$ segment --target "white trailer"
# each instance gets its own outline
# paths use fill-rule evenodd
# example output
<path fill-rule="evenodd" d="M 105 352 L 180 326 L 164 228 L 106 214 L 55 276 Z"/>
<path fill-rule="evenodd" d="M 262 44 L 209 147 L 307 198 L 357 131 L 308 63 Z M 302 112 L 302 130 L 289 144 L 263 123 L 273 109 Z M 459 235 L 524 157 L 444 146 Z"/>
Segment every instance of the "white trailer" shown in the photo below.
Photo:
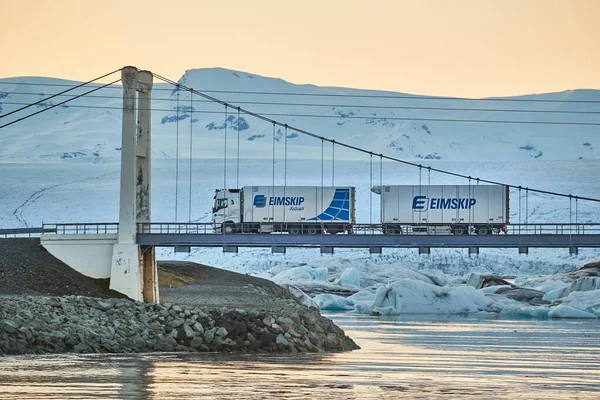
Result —
<path fill-rule="evenodd" d="M 352 232 L 352 226 L 355 222 L 355 187 L 287 186 L 246 186 L 241 189 L 219 189 L 215 191 L 213 210 L 213 226 L 215 231 L 229 233 L 288 232 L 292 234 L 308 234 Z"/>
<path fill-rule="evenodd" d="M 507 187 L 502 185 L 398 185 L 394 186 L 373 187 L 372 191 L 381 195 L 381 221 L 384 234 L 399 234 L 411 232 L 437 233 L 442 234 L 452 233 L 458 235 L 473 233 L 481 235 L 496 233 L 502 231 L 506 232 L 506 226 L 509 222 L 509 191 Z"/>

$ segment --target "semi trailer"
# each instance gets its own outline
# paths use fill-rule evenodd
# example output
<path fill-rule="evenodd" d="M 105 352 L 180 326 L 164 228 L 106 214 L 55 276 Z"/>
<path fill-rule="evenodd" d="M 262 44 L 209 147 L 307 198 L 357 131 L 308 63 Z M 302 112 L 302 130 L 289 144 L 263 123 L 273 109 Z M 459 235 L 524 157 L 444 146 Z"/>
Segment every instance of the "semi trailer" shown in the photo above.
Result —
<path fill-rule="evenodd" d="M 352 233 L 352 226 L 355 222 L 355 187 L 289 186 L 246 186 L 240 189 L 216 189 L 212 212 L 213 216 L 212 220 L 214 232 L 225 233 L 260 233 L 287 232 L 291 234 Z"/>
<path fill-rule="evenodd" d="M 509 191 L 506 186 L 500 185 L 391 185 L 389 186 L 374 186 L 371 190 L 375 193 L 381 195 L 381 221 L 383 233 L 390 235 L 408 233 L 447 234 L 462 235 L 474 233 L 480 235 L 485 235 L 508 231 L 506 226 L 509 222 Z"/>

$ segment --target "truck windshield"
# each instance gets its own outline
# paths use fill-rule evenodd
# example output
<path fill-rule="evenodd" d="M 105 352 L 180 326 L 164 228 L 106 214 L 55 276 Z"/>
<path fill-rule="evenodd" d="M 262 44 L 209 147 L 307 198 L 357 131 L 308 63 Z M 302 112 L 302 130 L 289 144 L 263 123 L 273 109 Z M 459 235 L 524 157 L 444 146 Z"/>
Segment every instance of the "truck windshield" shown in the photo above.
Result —
<path fill-rule="evenodd" d="M 228 207 L 228 199 L 218 199 L 216 200 L 215 201 L 215 211 Z"/>

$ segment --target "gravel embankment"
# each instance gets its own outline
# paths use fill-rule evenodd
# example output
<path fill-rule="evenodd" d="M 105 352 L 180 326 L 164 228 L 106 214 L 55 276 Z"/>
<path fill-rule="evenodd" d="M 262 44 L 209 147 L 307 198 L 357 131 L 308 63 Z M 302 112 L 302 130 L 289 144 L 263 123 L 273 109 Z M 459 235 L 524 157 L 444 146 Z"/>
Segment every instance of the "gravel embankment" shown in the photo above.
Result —
<path fill-rule="evenodd" d="M 352 350 L 358 347 L 333 322 L 321 316 L 318 311 L 304 307 L 290 308 L 277 312 L 262 312 L 254 310 L 222 309 L 205 310 L 191 305 L 151 304 L 136 302 L 126 299 L 109 299 L 103 300 L 80 296 L 51 297 L 33 296 L 0 296 L 0 354 L 57 353 L 67 352 L 84 353 L 110 353 L 190 351 L 211 352 L 311 352 Z"/>
<path fill-rule="evenodd" d="M 197 278 L 194 282 L 186 285 L 170 288 L 160 288 L 160 295 L 164 297 L 167 302 L 177 304 L 188 304 L 206 308 L 219 308 L 224 307 L 249 309 L 267 311 L 279 310 L 291 307 L 296 307 L 300 304 L 295 297 L 286 289 L 268 280 L 228 271 L 191 262 L 177 261 L 158 261 L 159 267 L 175 274 L 193 276 Z"/>
<path fill-rule="evenodd" d="M 165 305 L 135 302 L 127 299 L 109 298 L 112 293 L 99 287 L 97 282 L 76 272 L 41 248 L 37 239 L 0 239 L 0 354 L 57 353 L 184 351 L 223 352 L 309 352 L 353 350 L 359 348 L 343 331 L 313 308 L 307 308 L 287 290 L 270 281 L 188 262 L 159 262 L 160 267 L 174 275 L 194 278 L 192 283 L 174 288 L 161 288 L 161 296 L 167 300 Z"/>
<path fill-rule="evenodd" d="M 59 296 L 66 295 L 82 295 L 96 297 L 113 297 L 115 293 L 100 287 L 100 280 L 94 280 L 74 270 L 50 254 L 41 246 L 39 238 L 11 238 L 9 239 L 0 239 L 0 294 L 39 295 Z M 109 283 L 105 281 L 105 286 Z"/>

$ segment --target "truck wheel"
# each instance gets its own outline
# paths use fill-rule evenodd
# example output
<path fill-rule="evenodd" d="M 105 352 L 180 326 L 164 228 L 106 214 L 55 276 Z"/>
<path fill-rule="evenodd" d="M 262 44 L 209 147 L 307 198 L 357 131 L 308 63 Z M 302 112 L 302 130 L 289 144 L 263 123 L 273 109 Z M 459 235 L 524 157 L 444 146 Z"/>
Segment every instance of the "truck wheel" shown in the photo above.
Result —
<path fill-rule="evenodd" d="M 224 223 L 222 226 L 222 232 L 224 232 L 226 234 L 231 234 L 235 233 L 235 225 L 232 223 Z"/>
<path fill-rule="evenodd" d="M 452 233 L 455 235 L 467 235 L 468 233 L 468 231 L 466 227 L 464 226 L 456 226 L 452 228 Z"/>
<path fill-rule="evenodd" d="M 478 235 L 488 235 L 492 234 L 492 230 L 487 226 L 478 226 L 476 229 L 477 236 Z"/>
<path fill-rule="evenodd" d="M 306 230 L 309 235 L 315 235 L 319 233 L 320 231 L 321 230 L 317 227 L 311 226 L 306 229 Z"/>
<path fill-rule="evenodd" d="M 385 227 L 385 229 L 384 233 L 387 235 L 392 235 L 401 234 L 402 232 L 401 228 L 397 226 L 391 225 L 389 225 Z"/>
<path fill-rule="evenodd" d="M 294 234 L 294 235 L 302 233 L 301 232 L 301 228 L 298 226 L 290 226 L 288 230 L 290 234 Z"/>

